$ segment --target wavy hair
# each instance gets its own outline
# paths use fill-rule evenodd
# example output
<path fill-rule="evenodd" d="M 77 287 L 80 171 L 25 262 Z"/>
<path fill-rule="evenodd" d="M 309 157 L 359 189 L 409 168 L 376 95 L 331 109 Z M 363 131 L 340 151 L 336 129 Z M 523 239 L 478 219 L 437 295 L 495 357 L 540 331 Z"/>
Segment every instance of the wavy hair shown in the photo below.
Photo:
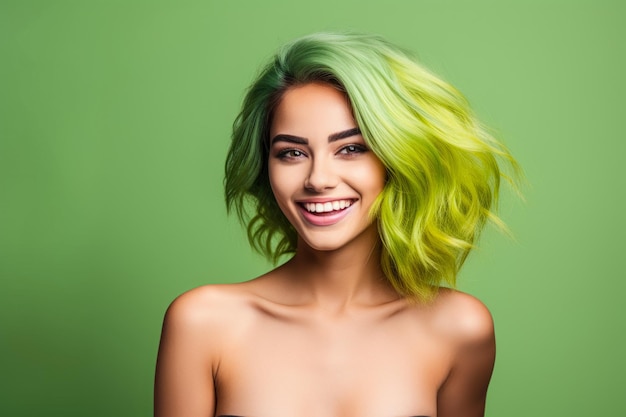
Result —
<path fill-rule="evenodd" d="M 367 144 L 387 168 L 387 183 L 369 213 L 376 219 L 382 246 L 381 265 L 386 276 L 399 294 L 422 300 L 430 300 L 439 286 L 455 287 L 457 274 L 487 220 L 503 225 L 491 209 L 497 201 L 501 178 L 508 178 L 500 168 L 504 163 L 518 173 L 518 166 L 506 148 L 493 138 L 472 113 L 465 98 L 454 88 L 423 67 L 407 52 L 378 36 L 358 34 L 320 33 L 298 39 L 281 48 L 252 84 L 246 94 L 241 111 L 234 122 L 232 139 L 225 166 L 225 195 L 228 212 L 235 211 L 247 230 L 248 238 L 253 248 L 275 262 L 283 255 L 294 252 L 296 248 L 297 234 L 276 203 L 270 186 L 268 172 L 268 135 L 273 112 L 284 92 L 293 86 L 314 82 L 328 83 L 345 92 L 350 102 L 355 119 Z"/>

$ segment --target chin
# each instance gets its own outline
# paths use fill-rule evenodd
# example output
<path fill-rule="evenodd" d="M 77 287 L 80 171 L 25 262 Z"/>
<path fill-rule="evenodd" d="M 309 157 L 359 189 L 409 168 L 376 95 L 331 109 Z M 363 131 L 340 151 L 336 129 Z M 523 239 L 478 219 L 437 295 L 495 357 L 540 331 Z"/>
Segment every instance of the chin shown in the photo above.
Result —
<path fill-rule="evenodd" d="M 347 235 L 338 233 L 333 236 L 329 235 L 323 236 L 304 236 L 300 235 L 298 246 L 305 247 L 315 251 L 324 252 L 330 252 L 347 249 L 355 250 L 360 247 L 364 250 L 369 250 L 378 238 L 377 229 L 371 225 L 367 228 L 356 235 L 351 234 Z"/>
<path fill-rule="evenodd" d="M 299 246 L 303 246 L 309 249 L 314 251 L 325 252 L 329 252 L 334 251 L 340 249 L 346 245 L 329 242 L 313 242 L 302 239 L 299 244 Z"/>

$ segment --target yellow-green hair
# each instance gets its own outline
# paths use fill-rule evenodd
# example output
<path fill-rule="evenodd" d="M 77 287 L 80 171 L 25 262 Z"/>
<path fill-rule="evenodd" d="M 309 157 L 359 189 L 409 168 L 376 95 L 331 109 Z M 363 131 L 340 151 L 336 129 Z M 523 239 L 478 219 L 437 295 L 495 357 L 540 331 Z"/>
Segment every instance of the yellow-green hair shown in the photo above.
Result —
<path fill-rule="evenodd" d="M 326 82 L 345 92 L 352 106 L 353 114 L 367 144 L 383 163 L 387 171 L 387 184 L 372 208 L 371 215 L 376 219 L 382 244 L 381 268 L 399 294 L 418 299 L 430 299 L 439 286 L 455 286 L 457 273 L 487 220 L 499 221 L 491 209 L 496 202 L 502 174 L 500 166 L 503 161 L 517 171 L 517 165 L 506 149 L 486 131 L 472 113 L 465 98 L 454 88 L 424 68 L 408 53 L 376 35 L 323 33 L 300 38 L 282 47 L 249 88 L 240 113 L 234 123 L 232 141 L 225 165 L 225 197 L 229 212 L 234 209 L 247 228 L 249 241 L 255 249 L 273 261 L 296 250 L 297 235 L 275 202 L 269 183 L 267 143 L 272 114 L 283 93 L 292 86 L 315 82 Z"/>

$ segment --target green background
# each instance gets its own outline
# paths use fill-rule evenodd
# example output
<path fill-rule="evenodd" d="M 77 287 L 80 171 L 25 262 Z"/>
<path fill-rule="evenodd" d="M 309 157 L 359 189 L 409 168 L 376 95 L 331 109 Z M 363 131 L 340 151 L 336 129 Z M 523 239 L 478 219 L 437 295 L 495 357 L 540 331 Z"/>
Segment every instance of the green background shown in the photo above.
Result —
<path fill-rule="evenodd" d="M 489 229 L 461 275 L 461 287 L 483 299 L 495 317 L 498 335 L 498 357 L 489 397 L 487 416 L 626 416 L 626 380 L 623 295 L 626 289 L 623 259 L 625 224 L 624 125 L 626 12 L 619 1 L 552 2 L 440 1 L 231 1 L 228 5 L 215 1 L 2 1 L 0 10 L 0 416 L 149 416 L 152 411 L 152 377 L 162 317 L 169 302 L 179 293 L 204 283 L 241 281 L 262 273 L 269 266 L 249 249 L 239 224 L 226 217 L 222 195 L 223 164 L 231 126 L 247 84 L 278 45 L 299 35 L 327 29 L 352 29 L 378 33 L 418 53 L 421 60 L 465 93 L 481 118 L 498 130 L 525 169 L 529 181 L 524 204 L 505 191 L 501 212 L 516 237 L 512 240 Z"/>

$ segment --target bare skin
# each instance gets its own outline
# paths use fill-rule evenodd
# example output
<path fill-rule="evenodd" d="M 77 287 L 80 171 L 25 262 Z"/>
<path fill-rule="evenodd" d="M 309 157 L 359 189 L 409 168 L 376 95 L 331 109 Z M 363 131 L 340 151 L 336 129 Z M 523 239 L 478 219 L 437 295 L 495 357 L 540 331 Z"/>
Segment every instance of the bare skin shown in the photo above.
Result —
<path fill-rule="evenodd" d="M 280 207 L 300 234 L 296 255 L 282 266 L 254 280 L 239 284 L 206 286 L 189 291 L 173 301 L 166 315 L 158 359 L 155 390 L 155 417 L 199 417 L 229 415 L 252 417 L 396 417 L 425 416 L 434 417 L 483 416 L 486 393 L 494 362 L 495 346 L 491 315 L 479 300 L 458 291 L 442 289 L 432 303 L 411 303 L 392 290 L 380 268 L 380 244 L 376 226 L 363 216 L 384 183 L 384 171 L 373 153 L 357 147 L 366 145 L 358 132 L 341 139 L 329 139 L 356 127 L 344 95 L 325 85 L 311 84 L 288 90 L 277 109 L 270 137 L 279 139 L 272 143 L 269 165 L 271 184 Z M 332 216 L 306 214 L 303 207 L 312 201 L 331 201 L 349 200 L 351 211 L 332 224 Z M 280 134 L 306 139 L 306 144 L 280 140 Z"/>

